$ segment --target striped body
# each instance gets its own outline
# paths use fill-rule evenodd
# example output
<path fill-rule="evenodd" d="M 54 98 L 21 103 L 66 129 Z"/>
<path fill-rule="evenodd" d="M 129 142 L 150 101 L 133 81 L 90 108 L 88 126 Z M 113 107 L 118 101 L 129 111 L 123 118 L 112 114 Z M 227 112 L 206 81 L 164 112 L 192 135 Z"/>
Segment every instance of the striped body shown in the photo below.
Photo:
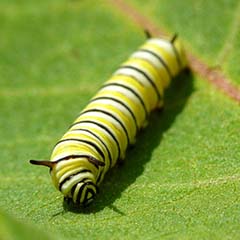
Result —
<path fill-rule="evenodd" d="M 152 110 L 163 107 L 163 93 L 165 89 L 170 83 L 171 79 L 179 73 L 186 65 L 186 60 L 181 46 L 178 40 L 171 41 L 162 39 L 150 38 L 125 62 L 116 70 L 112 76 L 100 89 L 97 93 L 90 101 L 54 148 L 50 161 L 54 163 L 51 167 L 51 175 L 55 187 L 61 191 L 65 197 L 72 199 L 75 204 L 86 205 L 92 201 L 97 192 L 97 189 L 104 177 L 105 173 L 119 161 L 124 159 L 126 150 L 129 144 L 134 144 L 137 132 L 146 125 L 148 116 Z"/>

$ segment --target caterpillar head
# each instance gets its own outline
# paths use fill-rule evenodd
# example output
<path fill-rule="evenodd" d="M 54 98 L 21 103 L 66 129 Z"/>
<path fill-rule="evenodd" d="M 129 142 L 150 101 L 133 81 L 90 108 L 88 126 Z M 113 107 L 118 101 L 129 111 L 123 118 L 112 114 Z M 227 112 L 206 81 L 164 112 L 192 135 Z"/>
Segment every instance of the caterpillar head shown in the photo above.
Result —
<path fill-rule="evenodd" d="M 41 165 L 46 166 L 50 168 L 50 173 L 54 184 L 57 189 L 62 192 L 65 198 L 77 205 L 85 206 L 92 202 L 98 191 L 96 176 L 98 176 L 98 169 L 95 164 L 101 165 L 98 160 L 86 158 L 72 158 L 63 160 L 58 162 L 47 161 L 45 160 L 40 161 L 34 160 L 30 160 L 30 163 L 37 165 Z"/>

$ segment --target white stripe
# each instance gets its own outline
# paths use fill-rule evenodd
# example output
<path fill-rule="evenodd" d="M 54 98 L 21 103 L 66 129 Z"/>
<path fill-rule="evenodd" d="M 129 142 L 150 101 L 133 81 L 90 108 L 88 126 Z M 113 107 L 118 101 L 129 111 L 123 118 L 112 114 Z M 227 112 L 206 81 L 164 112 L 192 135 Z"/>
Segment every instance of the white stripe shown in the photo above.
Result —
<path fill-rule="evenodd" d="M 56 177 L 58 178 L 58 182 L 60 183 L 65 179 L 74 174 L 77 174 L 75 173 L 82 171 L 80 170 L 85 170 L 86 168 L 87 167 L 82 167 L 83 166 L 79 167 L 75 168 L 77 167 L 73 168 L 75 169 L 69 170 L 63 174 L 62 175 L 58 173 L 60 172 L 58 170 Z"/>
<path fill-rule="evenodd" d="M 123 106 L 119 103 L 113 100 L 109 99 L 98 99 L 93 102 L 91 103 L 97 103 L 105 105 L 108 105 L 106 106 L 110 105 L 116 108 L 120 111 L 129 116 L 131 116 L 128 110 Z"/>
<path fill-rule="evenodd" d="M 119 86 L 110 86 L 112 85 L 104 87 L 102 90 L 101 89 L 99 93 L 100 93 L 106 89 L 111 91 L 113 92 L 115 92 L 113 91 L 118 92 L 124 95 L 131 101 L 134 103 L 132 104 L 138 104 L 138 102 L 141 106 L 140 100 L 129 90 L 123 87 Z M 141 94 L 138 93 L 141 97 L 142 98 Z M 119 83 L 121 83 L 120 80 Z"/>
<path fill-rule="evenodd" d="M 161 39 L 151 39 L 148 42 L 148 43 L 152 43 L 165 50 L 172 55 L 175 56 L 175 54 L 173 50 L 172 43 L 169 41 Z"/>
<path fill-rule="evenodd" d="M 92 117 L 97 118 L 97 117 L 101 118 L 99 119 L 94 120 L 98 123 L 103 123 L 101 124 L 106 125 L 105 123 L 100 120 L 102 119 L 106 120 L 107 123 L 112 123 L 113 125 L 114 126 L 108 125 L 106 126 L 111 129 L 113 129 L 111 130 L 120 133 L 117 136 L 118 137 L 120 135 L 125 137 L 126 143 L 127 145 L 127 138 L 125 134 L 125 132 L 119 122 L 110 116 L 106 115 L 105 113 L 99 112 L 86 112 L 88 113 L 84 113 L 82 116 L 88 118 L 88 117 Z M 118 139 L 119 141 L 119 143 L 121 143 L 120 139 Z M 79 121 L 81 121 L 81 117 L 80 117 Z M 93 118 L 89 118 L 90 121 Z M 86 120 L 88 119 L 83 119 Z M 121 131 L 119 130 L 122 129 Z"/>
<path fill-rule="evenodd" d="M 85 173 L 80 173 L 72 177 L 62 185 L 62 187 L 61 192 L 65 195 L 67 195 L 69 189 L 70 190 L 73 186 L 74 185 L 79 182 L 84 178 L 87 178 L 92 179 L 92 173 L 87 172 Z"/>
<path fill-rule="evenodd" d="M 163 64 L 161 63 L 157 57 L 150 53 L 148 52 L 138 51 L 136 52 L 130 56 L 132 57 L 142 59 L 147 61 L 151 63 L 153 66 L 154 67 L 158 69 L 164 68 Z"/>
<path fill-rule="evenodd" d="M 149 82 L 144 75 L 140 73 L 133 69 L 127 68 L 123 68 L 118 70 L 113 74 L 116 75 L 121 75 L 132 76 L 138 80 L 139 82 L 145 86 L 150 86 L 150 83 Z"/>

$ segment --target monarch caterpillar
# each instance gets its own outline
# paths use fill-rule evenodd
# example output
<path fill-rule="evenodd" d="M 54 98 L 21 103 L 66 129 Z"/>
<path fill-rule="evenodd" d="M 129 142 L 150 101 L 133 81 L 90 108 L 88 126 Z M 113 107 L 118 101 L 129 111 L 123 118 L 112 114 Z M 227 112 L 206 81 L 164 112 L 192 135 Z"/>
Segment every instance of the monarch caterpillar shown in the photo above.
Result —
<path fill-rule="evenodd" d="M 119 161 L 124 159 L 126 150 L 129 144 L 135 144 L 135 136 L 140 129 L 146 126 L 148 116 L 152 110 L 163 107 L 163 96 L 164 90 L 170 83 L 171 79 L 187 66 L 186 60 L 182 46 L 176 35 L 169 39 L 152 38 L 146 30 L 147 39 L 145 43 L 123 63 L 103 85 L 94 97 L 90 101 L 67 131 L 54 147 L 50 161 L 42 160 L 30 160 L 30 163 L 49 167 L 51 176 L 54 184 L 57 189 L 62 192 L 65 198 L 72 200 L 76 204 L 86 206 L 93 200 L 98 191 L 98 188 L 108 170 L 114 166 Z"/>

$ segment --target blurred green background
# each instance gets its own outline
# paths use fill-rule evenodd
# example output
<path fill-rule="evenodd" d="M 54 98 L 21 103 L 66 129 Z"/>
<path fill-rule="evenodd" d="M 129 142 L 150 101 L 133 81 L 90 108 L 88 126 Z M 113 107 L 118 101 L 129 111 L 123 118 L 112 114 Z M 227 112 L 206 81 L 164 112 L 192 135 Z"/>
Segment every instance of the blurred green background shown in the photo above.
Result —
<path fill-rule="evenodd" d="M 239 202 L 240 192 L 240 154 L 239 150 L 240 110 L 239 105 L 204 80 L 195 75 L 182 74 L 176 78 L 166 94 L 164 111 L 152 114 L 147 128 L 138 135 L 136 146 L 128 151 L 125 164 L 112 170 L 106 177 L 101 187 L 99 196 L 91 206 L 83 210 L 73 209 L 69 211 L 63 203 L 63 197 L 52 185 L 48 171 L 44 168 L 31 166 L 28 159 L 49 159 L 52 148 L 88 101 L 110 75 L 145 39 L 143 31 L 107 1 L 79 0 L 45 0 L 39 1 L 23 0 L 15 1 L 0 0 L 0 131 L 1 161 L 0 182 L 0 239 L 99 239 L 211 239 L 240 239 L 240 206 Z M 156 0 L 131 0 L 129 2 L 158 25 L 171 33 L 178 32 L 188 50 L 213 67 L 219 66 L 234 84 L 240 84 L 240 67 L 239 63 L 240 51 L 240 2 L 236 0 L 221 0 L 217 1 L 197 0 L 172 1 Z"/>

